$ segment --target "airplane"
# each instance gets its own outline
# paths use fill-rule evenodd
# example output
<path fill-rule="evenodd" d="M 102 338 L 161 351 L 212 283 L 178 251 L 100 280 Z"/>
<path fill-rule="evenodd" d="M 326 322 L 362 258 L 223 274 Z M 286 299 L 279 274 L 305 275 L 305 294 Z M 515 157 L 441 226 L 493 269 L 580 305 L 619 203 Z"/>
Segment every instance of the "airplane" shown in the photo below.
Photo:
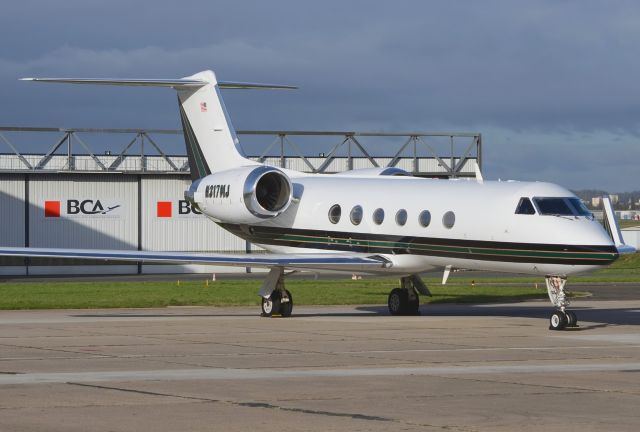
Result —
<path fill-rule="evenodd" d="M 207 70 L 181 79 L 22 78 L 27 81 L 79 84 L 166 87 L 176 89 L 192 181 L 184 195 L 203 215 L 230 232 L 271 252 L 258 255 L 208 254 L 146 251 L 0 247 L 0 256 L 72 258 L 146 262 L 185 263 L 265 268 L 270 270 L 260 289 L 262 316 L 292 316 L 293 296 L 285 287 L 286 272 L 327 270 L 372 275 L 394 275 L 400 279 L 400 286 L 392 289 L 388 297 L 388 308 L 391 315 L 419 315 L 419 295 L 431 295 L 419 274 L 426 271 L 443 270 L 443 285 L 453 270 L 462 269 L 544 276 L 549 298 L 555 309 L 549 319 L 551 331 L 577 326 L 576 312 L 568 309 L 569 301 L 565 292 L 567 277 L 611 264 L 622 254 L 636 251 L 624 243 L 610 203 L 605 199 L 605 228 L 601 225 L 579 199 L 567 189 L 552 183 L 484 180 L 478 168 L 475 179 L 433 179 L 413 177 L 406 171 L 393 167 L 358 169 L 336 174 L 309 174 L 262 164 L 245 157 L 221 96 L 220 89 L 292 89 L 292 86 L 218 81 L 213 71 Z"/>

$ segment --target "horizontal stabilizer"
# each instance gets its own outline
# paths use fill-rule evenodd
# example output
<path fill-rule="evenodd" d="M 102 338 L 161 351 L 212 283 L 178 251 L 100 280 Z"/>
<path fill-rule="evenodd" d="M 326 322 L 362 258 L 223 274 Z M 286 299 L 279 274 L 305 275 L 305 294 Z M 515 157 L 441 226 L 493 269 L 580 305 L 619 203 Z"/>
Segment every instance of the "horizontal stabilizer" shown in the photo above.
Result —
<path fill-rule="evenodd" d="M 185 88 L 190 87 L 195 88 L 204 86 L 209 83 L 208 81 L 189 78 L 175 79 L 123 79 L 101 78 L 21 78 L 22 81 L 28 81 L 52 83 L 84 84 L 95 85 L 137 86 L 160 87 Z M 294 86 L 269 84 L 219 81 L 217 84 L 219 88 L 228 89 L 298 89 Z"/>

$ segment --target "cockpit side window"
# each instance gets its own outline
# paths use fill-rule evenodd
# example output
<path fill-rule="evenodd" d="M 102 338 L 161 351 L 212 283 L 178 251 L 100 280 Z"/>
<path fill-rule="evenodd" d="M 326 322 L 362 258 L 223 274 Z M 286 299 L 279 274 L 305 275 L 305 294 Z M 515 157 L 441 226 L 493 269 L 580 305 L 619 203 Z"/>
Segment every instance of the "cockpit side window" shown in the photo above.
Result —
<path fill-rule="evenodd" d="M 532 215 L 536 213 L 534 207 L 529 198 L 524 197 L 522 198 L 521 198 L 516 209 L 515 213 L 517 214 Z"/>

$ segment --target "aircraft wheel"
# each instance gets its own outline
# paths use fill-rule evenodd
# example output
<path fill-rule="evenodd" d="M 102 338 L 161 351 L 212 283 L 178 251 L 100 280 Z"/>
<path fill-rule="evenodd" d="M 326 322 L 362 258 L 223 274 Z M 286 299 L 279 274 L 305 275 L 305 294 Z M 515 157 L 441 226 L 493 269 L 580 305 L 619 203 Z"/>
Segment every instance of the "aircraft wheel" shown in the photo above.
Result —
<path fill-rule="evenodd" d="M 565 310 L 565 314 L 567 319 L 567 327 L 577 327 L 578 319 L 577 320 L 577 315 L 572 311 Z"/>
<path fill-rule="evenodd" d="M 411 301 L 408 301 L 406 314 L 409 315 L 415 316 L 420 315 L 419 304 L 420 306 L 419 300 L 419 296 L 418 298 L 417 294 L 415 300 Z"/>
<path fill-rule="evenodd" d="M 274 291 L 269 298 L 262 298 L 262 317 L 269 317 L 280 312 L 281 301 L 280 298 L 280 294 L 278 291 Z"/>
<path fill-rule="evenodd" d="M 291 294 L 288 290 L 284 290 L 286 291 L 286 295 L 287 299 L 283 298 L 280 301 L 280 313 L 282 317 L 290 317 L 292 313 L 293 307 L 293 299 Z"/>
<path fill-rule="evenodd" d="M 549 329 L 552 330 L 563 330 L 567 325 L 567 319 L 566 315 L 562 312 L 561 311 L 557 311 L 552 314 L 550 318 L 550 324 Z"/>
<path fill-rule="evenodd" d="M 399 288 L 394 288 L 390 293 L 388 299 L 388 308 L 391 315 L 401 315 L 405 314 L 408 308 L 408 297 L 407 293 L 403 290 Z"/>

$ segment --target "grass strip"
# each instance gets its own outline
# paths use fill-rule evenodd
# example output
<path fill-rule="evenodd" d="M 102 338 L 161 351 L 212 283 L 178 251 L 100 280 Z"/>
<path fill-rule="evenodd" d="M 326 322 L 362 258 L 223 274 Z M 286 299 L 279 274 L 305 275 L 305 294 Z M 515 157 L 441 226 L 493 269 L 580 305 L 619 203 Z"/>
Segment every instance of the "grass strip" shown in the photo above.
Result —
<path fill-rule="evenodd" d="M 134 308 L 197 305 L 208 306 L 238 306 L 259 305 L 258 292 L 261 282 L 256 280 L 232 280 L 211 282 L 190 281 L 157 282 L 102 282 L 6 283 L 0 284 L 0 309 L 115 308 Z M 398 284 L 396 279 L 382 278 L 369 278 L 355 281 L 350 279 L 328 280 L 289 280 L 286 287 L 293 293 L 295 304 L 333 305 L 338 304 L 386 304 L 389 290 Z M 533 286 L 472 286 L 455 283 L 430 287 L 434 297 L 421 297 L 423 303 L 459 302 L 472 303 L 525 300 L 546 297 L 546 291 L 541 283 L 537 289 Z"/>
<path fill-rule="evenodd" d="M 37 282 L 0 283 L 0 309 L 128 308 L 179 306 L 240 306 L 259 305 L 258 291 L 262 281 L 257 279 L 206 281 L 203 274 L 203 279 L 198 281 L 112 282 Z M 484 278 L 472 273 L 463 272 L 452 275 L 447 285 L 441 286 L 439 278 L 424 278 L 434 297 L 421 297 L 421 303 L 484 303 L 546 298 L 546 290 L 543 277 L 521 276 L 490 277 Z M 360 280 L 343 279 L 327 280 L 307 280 L 289 279 L 286 286 L 293 293 L 295 305 L 371 304 L 386 304 L 389 290 L 399 284 L 396 278 L 377 278 L 371 277 Z M 640 282 L 640 254 L 624 255 L 611 266 L 585 276 L 571 277 L 570 282 L 596 283 L 603 282 Z"/>

